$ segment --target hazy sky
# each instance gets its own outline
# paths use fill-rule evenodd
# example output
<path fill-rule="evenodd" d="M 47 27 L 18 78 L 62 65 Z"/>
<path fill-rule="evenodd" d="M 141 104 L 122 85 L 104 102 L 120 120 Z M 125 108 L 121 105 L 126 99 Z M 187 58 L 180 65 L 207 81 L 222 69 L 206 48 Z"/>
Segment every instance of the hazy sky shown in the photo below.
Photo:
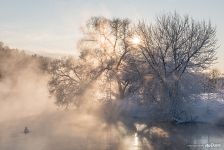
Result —
<path fill-rule="evenodd" d="M 176 11 L 181 14 L 188 14 L 193 17 L 200 20 L 204 19 L 209 20 L 217 27 L 217 36 L 220 46 L 218 50 L 219 63 L 215 66 L 224 71 L 224 46 L 224 2 L 223 0 L 0 0 L 0 40 L 12 47 L 37 52 L 56 52 L 77 53 L 76 46 L 76 42 L 79 38 L 81 34 L 79 28 L 89 17 L 94 16 L 119 17 L 127 17 L 134 21 L 141 19 L 149 21 L 153 20 L 158 14 Z"/>

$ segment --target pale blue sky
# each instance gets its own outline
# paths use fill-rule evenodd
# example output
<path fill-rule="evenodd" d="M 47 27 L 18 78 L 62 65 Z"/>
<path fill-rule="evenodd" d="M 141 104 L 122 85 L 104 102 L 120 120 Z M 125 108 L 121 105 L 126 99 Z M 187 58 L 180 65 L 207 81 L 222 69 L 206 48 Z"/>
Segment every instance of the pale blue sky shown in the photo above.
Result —
<path fill-rule="evenodd" d="M 218 50 L 219 63 L 215 64 L 219 69 L 224 71 L 224 0 L 0 0 L 0 40 L 12 47 L 37 52 L 54 52 L 77 53 L 76 46 L 76 42 L 79 38 L 81 34 L 79 28 L 89 17 L 94 16 L 119 17 L 127 17 L 134 21 L 141 19 L 149 21 L 153 20 L 158 14 L 176 11 L 181 14 L 188 14 L 196 19 L 200 19 L 210 20 L 217 28 L 217 37 L 219 41 L 220 48 Z"/>

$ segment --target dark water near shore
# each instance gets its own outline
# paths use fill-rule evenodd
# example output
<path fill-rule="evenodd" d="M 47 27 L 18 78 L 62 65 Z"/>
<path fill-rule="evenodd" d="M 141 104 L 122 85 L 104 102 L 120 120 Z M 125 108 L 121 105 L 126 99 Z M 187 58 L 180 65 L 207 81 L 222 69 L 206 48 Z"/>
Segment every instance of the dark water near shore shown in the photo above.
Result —
<path fill-rule="evenodd" d="M 74 150 L 146 150 L 218 150 L 224 150 L 224 127 L 206 124 L 183 124 L 179 125 L 164 123 L 145 124 L 137 123 L 134 124 L 135 128 L 131 129 L 131 128 L 128 129 L 120 123 L 109 126 L 97 120 L 96 118 L 88 116 L 84 116 L 77 118 L 73 115 L 65 117 L 67 115 L 58 113 L 57 115 L 53 114 L 29 118 L 25 121 L 21 120 L 5 123 L 0 122 L 0 150 Z M 24 126 L 28 126 L 31 132 L 25 135 L 23 132 Z"/>
<path fill-rule="evenodd" d="M 162 123 L 153 125 L 147 127 L 141 131 L 140 132 L 137 137 L 138 141 L 138 145 L 136 149 L 141 150 L 145 149 L 162 150 L 168 149 L 177 150 L 201 150 L 206 149 L 223 150 L 224 148 L 224 127 L 206 124 L 187 124 L 177 125 L 171 124 Z"/>

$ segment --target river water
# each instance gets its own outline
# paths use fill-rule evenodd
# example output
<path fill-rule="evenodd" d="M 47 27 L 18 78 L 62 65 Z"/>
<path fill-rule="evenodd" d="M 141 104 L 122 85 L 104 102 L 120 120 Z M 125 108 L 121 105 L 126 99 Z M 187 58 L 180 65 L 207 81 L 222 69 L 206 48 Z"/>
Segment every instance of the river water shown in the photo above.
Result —
<path fill-rule="evenodd" d="M 205 124 L 181 124 L 177 125 L 168 123 L 150 123 L 146 124 L 140 123 L 135 123 L 131 126 L 127 127 L 121 121 L 115 124 L 107 125 L 96 118 L 86 115 L 78 118 L 77 116 L 60 113 L 56 114 L 54 113 L 46 115 L 47 114 L 27 118 L 0 123 L 0 150 L 205 150 L 224 150 L 224 127 Z M 24 135 L 23 131 L 25 126 L 29 127 L 30 133 Z"/>
<path fill-rule="evenodd" d="M 163 123 L 158 123 L 156 124 L 147 126 L 141 130 L 139 132 L 135 137 L 133 141 L 133 143 L 137 143 L 133 149 L 140 150 L 145 150 L 149 149 L 156 150 L 192 150 L 202 150 L 206 149 L 211 150 L 209 149 L 216 150 L 223 150 L 224 148 L 224 127 L 212 125 L 204 124 L 185 124 L 179 125 Z"/>

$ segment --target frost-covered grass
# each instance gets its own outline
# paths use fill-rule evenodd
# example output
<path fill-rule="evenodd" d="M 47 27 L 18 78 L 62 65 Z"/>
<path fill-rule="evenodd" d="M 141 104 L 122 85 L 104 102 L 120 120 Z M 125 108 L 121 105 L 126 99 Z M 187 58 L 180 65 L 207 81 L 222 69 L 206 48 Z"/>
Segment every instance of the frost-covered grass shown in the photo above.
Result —
<path fill-rule="evenodd" d="M 220 92 L 221 93 L 204 93 L 199 95 L 195 95 L 191 98 L 194 100 L 192 100 L 187 104 L 186 108 L 186 112 L 194 118 L 196 122 L 203 122 L 215 124 L 223 124 L 224 122 L 224 94 Z"/>
<path fill-rule="evenodd" d="M 204 93 L 197 95 L 193 95 L 188 99 L 187 99 L 179 105 L 179 117 L 175 120 L 179 123 L 194 122 L 217 124 L 222 125 L 224 124 L 224 93 L 223 91 L 219 91 L 219 93 Z M 157 104 L 149 104 L 148 106 L 142 105 L 140 105 L 134 102 L 125 102 L 127 103 L 123 104 L 126 108 L 125 109 L 132 117 L 146 121 L 159 121 L 164 120 L 163 116 L 165 116 L 168 112 L 167 113 L 163 107 L 159 108 Z"/>

